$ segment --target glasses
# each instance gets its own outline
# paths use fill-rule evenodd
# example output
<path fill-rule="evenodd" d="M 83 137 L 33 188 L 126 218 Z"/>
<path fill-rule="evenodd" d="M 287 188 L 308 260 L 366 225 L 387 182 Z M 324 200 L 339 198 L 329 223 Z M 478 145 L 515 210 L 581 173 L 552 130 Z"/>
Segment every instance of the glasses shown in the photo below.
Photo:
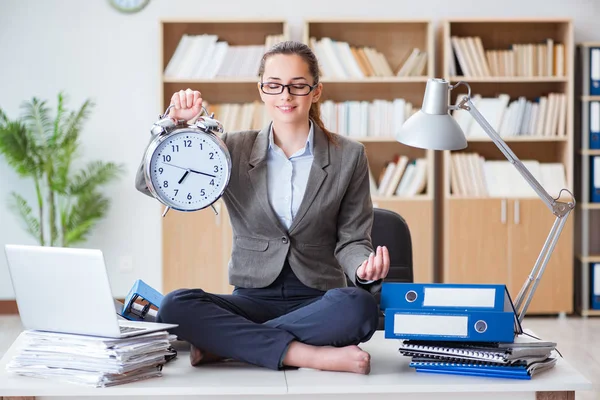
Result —
<path fill-rule="evenodd" d="M 261 82 L 260 87 L 262 92 L 269 95 L 275 95 L 283 93 L 284 89 L 286 86 L 290 95 L 301 96 L 305 96 L 309 94 L 318 84 L 317 82 L 312 86 L 308 84 L 288 84 L 286 85 L 278 83 L 272 82 Z"/>

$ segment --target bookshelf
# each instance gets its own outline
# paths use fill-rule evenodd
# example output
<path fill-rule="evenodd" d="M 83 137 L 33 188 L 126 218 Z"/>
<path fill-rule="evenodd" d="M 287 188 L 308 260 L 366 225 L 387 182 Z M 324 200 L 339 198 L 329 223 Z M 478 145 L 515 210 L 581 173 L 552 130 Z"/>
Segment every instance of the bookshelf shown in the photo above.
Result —
<path fill-rule="evenodd" d="M 215 118 L 219 119 L 227 130 L 235 130 L 236 114 L 244 104 L 251 104 L 260 99 L 256 86 L 258 66 L 263 53 L 270 42 L 289 37 L 288 25 L 285 20 L 258 19 L 246 20 L 211 20 L 161 20 L 160 106 L 161 113 L 166 109 L 174 92 L 184 89 L 200 90 L 209 112 L 215 112 Z M 211 293 L 231 293 L 232 288 L 228 283 L 227 265 L 231 252 L 232 233 L 226 208 L 220 199 L 215 205 L 218 216 L 210 208 L 192 213 L 169 212 L 162 220 L 163 289 L 165 293 L 183 287 L 199 287 Z"/>
<path fill-rule="evenodd" d="M 600 42 L 586 42 L 578 44 L 576 58 L 576 77 L 575 94 L 576 98 L 575 119 L 575 146 L 577 150 L 575 160 L 575 182 L 578 201 L 575 235 L 577 245 L 576 250 L 577 254 L 575 274 L 576 300 L 577 311 L 584 317 L 600 315 L 600 309 L 593 308 L 591 298 L 594 292 L 592 284 L 594 280 L 593 272 L 594 264 L 600 263 L 600 202 L 594 202 L 592 196 L 592 170 L 594 163 L 594 157 L 600 156 L 600 145 L 596 140 L 592 141 L 592 131 L 597 135 L 600 130 L 600 97 L 597 89 L 592 87 L 591 80 L 597 80 L 600 72 Z"/>
<path fill-rule="evenodd" d="M 354 19 L 305 19 L 303 41 L 311 47 L 319 60 L 324 88 L 322 98 L 322 116 L 327 127 L 337 133 L 349 136 L 364 144 L 368 157 L 372 183 L 371 188 L 374 206 L 397 212 L 408 222 L 412 238 L 415 282 L 434 282 L 434 233 L 435 165 L 433 152 L 404 146 L 394 139 L 394 133 L 405 119 L 420 108 L 427 79 L 434 76 L 435 58 L 432 24 L 429 20 Z M 400 190 L 404 177 L 409 182 L 410 173 L 406 163 L 419 159 L 412 171 L 420 170 L 426 186 L 411 190 Z M 386 191 L 381 184 L 388 169 L 391 177 L 387 178 Z M 395 177 L 392 171 L 397 168 Z"/>
<path fill-rule="evenodd" d="M 480 18 L 476 19 L 450 19 L 442 21 L 439 31 L 442 57 L 438 72 L 453 84 L 462 80 L 470 84 L 475 106 L 497 130 L 513 151 L 532 171 L 553 197 L 564 187 L 572 191 L 574 186 L 573 133 L 573 57 L 574 51 L 572 22 L 568 19 L 508 19 Z M 443 260 L 442 283 L 506 283 L 514 300 L 535 262 L 554 221 L 553 215 L 499 150 L 467 112 L 460 111 L 452 114 L 467 133 L 468 147 L 460 151 L 443 151 L 440 204 L 443 222 L 441 254 Z M 573 241 L 575 213 L 571 213 L 528 310 L 529 314 L 571 313 L 573 309 Z M 451 92 L 451 102 L 455 104 L 457 96 L 467 94 L 466 87 L 460 86 Z"/>

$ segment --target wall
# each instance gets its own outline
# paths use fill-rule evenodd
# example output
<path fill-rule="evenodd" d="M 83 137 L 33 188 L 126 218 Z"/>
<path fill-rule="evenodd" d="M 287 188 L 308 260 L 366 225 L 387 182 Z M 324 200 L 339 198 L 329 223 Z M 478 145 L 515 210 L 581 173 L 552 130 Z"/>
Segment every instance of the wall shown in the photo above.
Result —
<path fill-rule="evenodd" d="M 158 202 L 139 193 L 133 187 L 134 174 L 149 136 L 149 126 L 163 110 L 159 110 L 159 21 L 163 18 L 281 18 L 289 21 L 292 38 L 301 40 L 304 18 L 327 17 L 402 18 L 438 19 L 452 17 L 571 17 L 575 23 L 575 42 L 598 40 L 597 22 L 600 18 L 600 3 L 593 0 L 505 0 L 501 2 L 482 1 L 478 2 L 435 0 L 408 1 L 396 0 L 372 0 L 368 2 L 353 0 L 306 0 L 286 6 L 280 1 L 263 0 L 259 1 L 223 0 L 216 2 L 185 0 L 152 0 L 146 9 L 134 15 L 120 14 L 109 5 L 108 0 L 0 0 L 0 106 L 12 119 L 18 115 L 21 103 L 34 97 L 48 100 L 49 106 L 54 107 L 57 92 L 64 90 L 69 96 L 68 107 L 79 107 L 84 100 L 90 98 L 97 104 L 82 131 L 82 162 L 97 159 L 124 163 L 128 171 L 121 180 L 106 188 L 112 204 L 109 214 L 95 229 L 85 246 L 103 250 L 115 296 L 124 297 L 134 280 L 140 278 L 161 291 L 161 234 L 160 207 Z M 0 161 L 0 246 L 10 243 L 36 244 L 34 240 L 25 233 L 16 217 L 7 207 L 8 193 L 13 190 L 33 198 L 32 182 L 18 178 L 4 161 Z M 0 300 L 14 298 L 5 258 L 0 255 Z"/>

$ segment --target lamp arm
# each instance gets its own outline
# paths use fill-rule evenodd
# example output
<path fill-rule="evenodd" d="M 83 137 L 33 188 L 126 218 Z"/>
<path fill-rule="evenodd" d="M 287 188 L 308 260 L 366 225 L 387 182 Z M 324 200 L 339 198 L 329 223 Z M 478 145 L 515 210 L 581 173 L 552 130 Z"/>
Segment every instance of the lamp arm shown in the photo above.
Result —
<path fill-rule="evenodd" d="M 569 215 L 575 206 L 575 199 L 571 192 L 566 189 L 562 189 L 571 195 L 572 201 L 568 202 L 557 201 L 560 195 L 555 199 L 549 194 L 512 151 L 500 136 L 487 121 L 470 100 L 470 96 L 465 96 L 454 109 L 462 109 L 468 111 L 509 161 L 519 172 L 552 212 L 557 217 L 555 221 L 533 268 L 520 291 L 514 303 L 519 322 L 523 319 L 543 274 L 547 264 Z"/>

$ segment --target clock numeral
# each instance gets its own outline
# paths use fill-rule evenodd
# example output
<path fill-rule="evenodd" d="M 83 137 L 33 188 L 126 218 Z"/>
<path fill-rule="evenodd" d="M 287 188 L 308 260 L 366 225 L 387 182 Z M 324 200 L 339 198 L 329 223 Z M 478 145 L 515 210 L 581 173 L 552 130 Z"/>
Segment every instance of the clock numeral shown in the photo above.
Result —
<path fill-rule="evenodd" d="M 219 169 L 217 165 L 215 165 L 214 168 L 213 172 L 216 172 L 214 173 L 218 172 Z"/>
<path fill-rule="evenodd" d="M 191 147 L 192 141 L 190 140 L 184 140 L 184 147 Z"/>
<path fill-rule="evenodd" d="M 165 180 L 163 183 L 163 187 L 167 188 L 168 186 L 168 181 Z"/>
<path fill-rule="evenodd" d="M 211 179 L 209 184 L 214 186 L 214 179 Z"/>
<path fill-rule="evenodd" d="M 179 189 L 174 189 L 175 192 L 175 196 L 177 196 Z"/>
<path fill-rule="evenodd" d="M 202 149 L 203 151 L 203 144 L 201 143 L 199 143 L 201 151 Z"/>
<path fill-rule="evenodd" d="M 189 200 L 193 199 L 192 198 L 191 193 L 188 193 L 187 198 Z"/>
<path fill-rule="evenodd" d="M 170 162 L 171 160 L 171 156 L 169 155 L 163 155 L 163 162 Z"/>
<path fill-rule="evenodd" d="M 200 194 L 201 196 L 205 196 L 206 194 L 205 193 L 205 189 L 201 189 Z"/>
<path fill-rule="evenodd" d="M 175 152 L 179 152 L 179 145 L 172 145 L 172 151 Z"/>
<path fill-rule="evenodd" d="M 161 175 L 163 173 L 163 169 L 161 166 L 158 170 Z"/>
<path fill-rule="evenodd" d="M 215 153 L 211 152 L 209 153 L 209 157 L 211 160 L 214 159 L 214 154 Z"/>

